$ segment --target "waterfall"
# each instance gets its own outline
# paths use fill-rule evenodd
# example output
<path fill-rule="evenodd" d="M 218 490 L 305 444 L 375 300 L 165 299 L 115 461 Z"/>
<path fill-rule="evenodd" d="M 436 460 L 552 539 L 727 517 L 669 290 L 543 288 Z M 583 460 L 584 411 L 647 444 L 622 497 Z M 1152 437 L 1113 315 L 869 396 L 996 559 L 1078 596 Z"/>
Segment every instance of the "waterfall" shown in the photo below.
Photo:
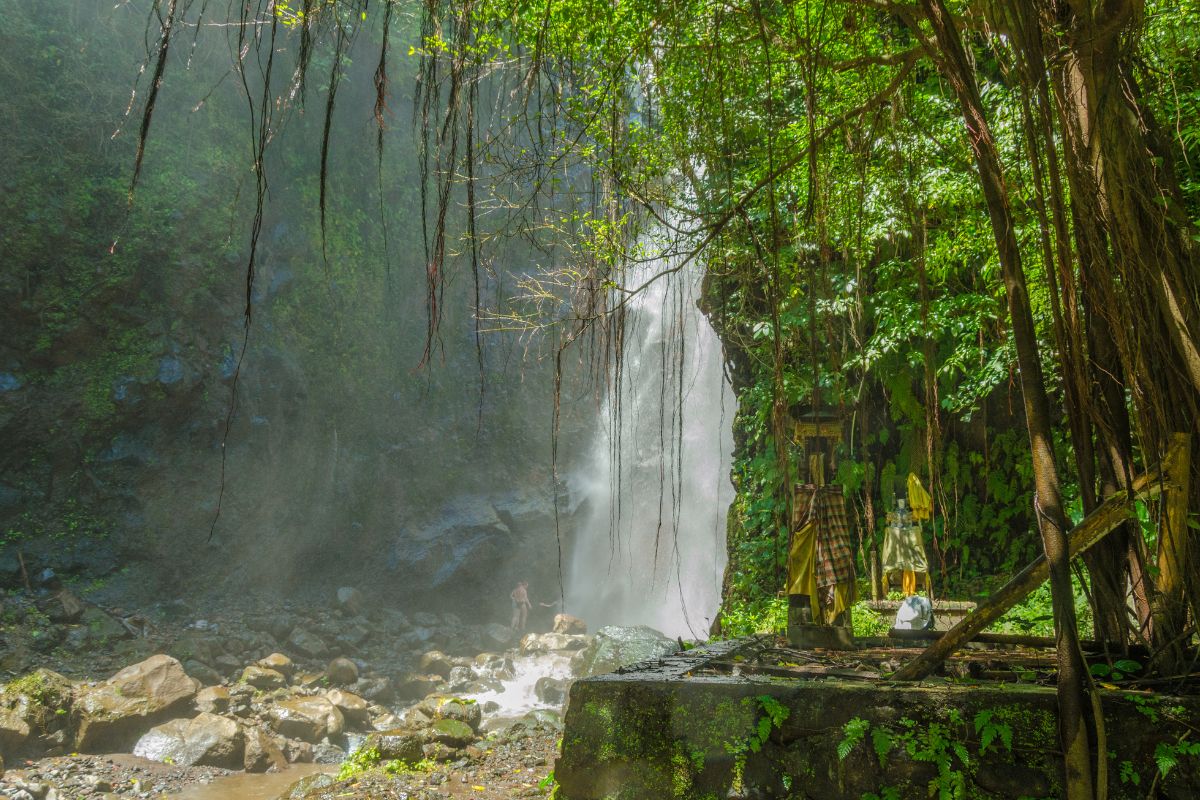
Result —
<path fill-rule="evenodd" d="M 646 624 L 672 636 L 704 639 L 719 606 L 722 576 L 726 561 L 726 513 L 735 493 L 729 479 L 735 397 L 723 373 L 720 340 L 696 304 L 702 268 L 694 263 L 656 280 L 629 302 L 623 359 L 610 377 L 591 451 L 571 479 L 573 495 L 585 503 L 566 572 L 566 610 L 586 620 L 592 630 L 606 624 Z M 638 287 L 669 263 L 654 260 L 632 271 L 627 286 Z"/>

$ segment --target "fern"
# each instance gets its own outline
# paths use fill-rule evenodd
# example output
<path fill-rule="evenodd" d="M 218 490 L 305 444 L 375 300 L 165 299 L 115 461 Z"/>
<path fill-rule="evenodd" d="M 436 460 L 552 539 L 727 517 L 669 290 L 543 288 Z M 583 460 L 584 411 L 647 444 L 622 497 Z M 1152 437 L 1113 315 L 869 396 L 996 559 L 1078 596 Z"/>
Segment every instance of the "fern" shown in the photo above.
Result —
<path fill-rule="evenodd" d="M 839 760 L 844 760 L 858 743 L 862 741 L 870 725 L 869 721 L 856 717 L 846 723 L 843 729 L 843 738 L 836 747 Z"/>
<path fill-rule="evenodd" d="M 884 727 L 876 726 L 871 730 L 872 746 L 879 762 L 881 768 L 885 766 L 887 757 L 895 745 L 894 739 L 890 730 Z"/>

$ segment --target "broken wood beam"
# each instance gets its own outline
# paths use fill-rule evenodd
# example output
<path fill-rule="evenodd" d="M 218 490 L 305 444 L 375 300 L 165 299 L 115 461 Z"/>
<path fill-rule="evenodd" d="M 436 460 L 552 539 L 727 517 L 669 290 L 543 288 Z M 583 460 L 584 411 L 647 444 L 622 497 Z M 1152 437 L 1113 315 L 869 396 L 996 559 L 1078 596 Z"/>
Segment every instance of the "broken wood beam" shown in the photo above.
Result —
<path fill-rule="evenodd" d="M 977 606 L 976 610 L 965 617 L 914 659 L 891 676 L 895 680 L 921 680 L 935 671 L 951 654 L 980 633 L 1049 578 L 1049 569 L 1044 553 L 1028 565 L 995 593 Z M 1173 441 L 1162 464 L 1134 480 L 1128 492 L 1111 496 L 1071 530 L 1068 536 L 1069 557 L 1073 558 L 1088 549 L 1123 522 L 1133 517 L 1132 503 L 1134 499 L 1154 497 L 1162 493 L 1168 486 L 1170 476 L 1164 471 L 1178 460 L 1176 449 L 1188 443 L 1177 439 Z"/>
<path fill-rule="evenodd" d="M 1056 643 L 1053 637 L 1026 634 L 980 633 L 971 640 L 982 644 L 1013 646 L 1036 648 L 1054 648 Z M 923 630 L 898 630 L 894 629 L 888 632 L 888 638 L 903 641 L 929 641 L 943 638 L 949 631 Z M 1087 653 L 1103 654 L 1105 646 L 1103 641 L 1080 639 L 1081 648 Z M 1148 657 L 1150 653 L 1148 648 L 1138 645 L 1128 645 L 1130 656 Z"/>

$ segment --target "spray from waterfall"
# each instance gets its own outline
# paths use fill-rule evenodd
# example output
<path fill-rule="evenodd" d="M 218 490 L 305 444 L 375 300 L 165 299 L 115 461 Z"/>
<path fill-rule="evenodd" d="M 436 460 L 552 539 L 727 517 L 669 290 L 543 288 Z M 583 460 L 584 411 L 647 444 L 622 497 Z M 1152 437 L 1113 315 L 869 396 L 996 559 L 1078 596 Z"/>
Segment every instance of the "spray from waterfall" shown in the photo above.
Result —
<path fill-rule="evenodd" d="M 696 304 L 702 267 L 690 263 L 679 271 L 661 277 L 631 300 L 624 318 L 624 352 L 609 380 L 591 451 L 571 479 L 573 495 L 586 504 L 567 568 L 566 605 L 569 612 L 584 618 L 593 629 L 604 624 L 646 624 L 673 636 L 704 638 L 719 607 L 722 575 L 726 561 L 725 536 L 726 514 L 734 493 L 729 479 L 735 399 L 723 372 L 720 342 Z M 654 260 L 630 271 L 629 286 L 639 286 L 668 265 Z"/>

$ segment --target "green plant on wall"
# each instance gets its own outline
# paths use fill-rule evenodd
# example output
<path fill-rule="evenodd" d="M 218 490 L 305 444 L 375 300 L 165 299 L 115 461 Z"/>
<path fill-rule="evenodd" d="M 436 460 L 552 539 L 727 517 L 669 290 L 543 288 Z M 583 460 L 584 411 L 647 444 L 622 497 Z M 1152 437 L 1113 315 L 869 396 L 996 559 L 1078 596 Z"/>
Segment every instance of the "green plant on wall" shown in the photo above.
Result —
<path fill-rule="evenodd" d="M 972 730 L 980 756 L 995 748 L 1011 755 L 1013 740 L 1012 726 L 998 718 L 995 711 L 985 709 L 977 713 L 968 728 L 957 709 L 949 709 L 943 720 L 921 724 L 907 717 L 900 720 L 897 727 L 874 724 L 856 716 L 843 726 L 843 737 L 837 747 L 838 758 L 844 761 L 858 745 L 869 737 L 872 750 L 881 768 L 885 767 L 891 754 L 898 749 L 905 753 L 912 761 L 930 764 L 936 768 L 936 773 L 927 786 L 929 797 L 939 800 L 966 800 L 971 796 L 968 790 L 975 765 L 968 748 Z M 876 797 L 887 798 L 898 790 L 886 786 Z"/>
<path fill-rule="evenodd" d="M 780 728 L 790 715 L 790 710 L 770 695 L 759 695 L 753 699 L 757 707 L 757 717 L 752 729 L 748 734 L 728 741 L 724 746 L 727 753 L 733 757 L 733 766 L 730 792 L 740 794 L 744 789 L 744 771 L 750 754 L 759 753 L 767 742 L 772 732 Z"/>

